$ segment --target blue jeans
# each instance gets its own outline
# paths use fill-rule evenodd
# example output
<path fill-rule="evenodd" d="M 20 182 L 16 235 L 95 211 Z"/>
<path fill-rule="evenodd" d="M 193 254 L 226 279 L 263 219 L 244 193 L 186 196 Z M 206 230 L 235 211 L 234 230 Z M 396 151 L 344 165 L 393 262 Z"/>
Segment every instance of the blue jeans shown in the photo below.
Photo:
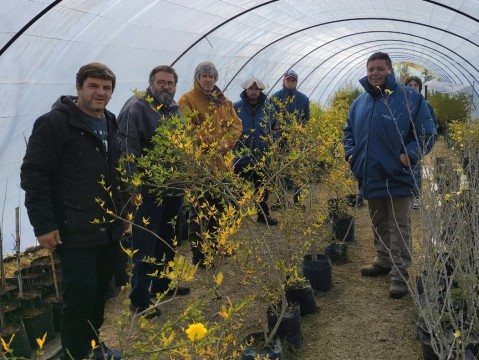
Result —
<path fill-rule="evenodd" d="M 113 267 L 116 251 L 113 245 L 98 246 L 81 248 L 58 248 L 56 252 L 59 258 L 63 279 L 62 283 L 63 293 L 63 304 L 60 323 L 61 331 L 61 341 L 64 354 L 70 354 L 75 359 L 85 359 L 91 350 L 91 340 L 94 339 L 98 345 L 99 341 L 96 335 L 104 320 L 104 310 L 108 286 L 113 274 Z"/>
<path fill-rule="evenodd" d="M 169 285 L 169 280 L 165 278 L 161 279 L 147 275 L 158 270 L 158 274 L 166 267 L 163 265 L 156 265 L 147 263 L 142 260 L 146 257 L 156 258 L 156 263 L 166 261 L 164 262 L 172 261 L 176 252 L 159 239 L 152 234 L 138 227 L 134 226 L 132 232 L 132 251 L 137 251 L 133 256 L 133 263 L 130 299 L 133 306 L 139 308 L 148 307 L 151 295 L 155 293 L 167 290 Z M 134 223 L 144 227 L 142 219 L 149 219 L 149 224 L 145 227 L 151 231 L 172 246 L 175 233 L 175 229 L 171 222 L 179 213 L 182 203 L 182 197 L 165 197 L 160 205 L 157 204 L 155 199 L 145 197 L 142 204 L 138 209 L 135 215 Z"/>

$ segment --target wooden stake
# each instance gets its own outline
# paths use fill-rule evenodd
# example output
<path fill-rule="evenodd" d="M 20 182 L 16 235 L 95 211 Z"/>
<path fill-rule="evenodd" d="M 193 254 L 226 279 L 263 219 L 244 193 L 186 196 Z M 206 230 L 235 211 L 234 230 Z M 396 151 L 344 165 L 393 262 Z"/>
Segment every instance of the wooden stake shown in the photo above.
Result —
<path fill-rule="evenodd" d="M 17 275 L 19 287 L 19 293 L 18 297 L 20 298 L 24 298 L 22 279 L 21 270 L 21 265 L 20 258 L 21 260 L 20 243 L 20 222 L 19 207 L 15 208 L 16 230 L 16 237 L 15 239 L 16 249 L 17 267 L 18 275 Z"/>
<path fill-rule="evenodd" d="M 56 294 L 56 300 L 58 301 L 61 299 L 59 286 L 56 269 L 55 266 L 55 261 L 53 251 L 50 250 L 49 253 L 51 264 L 53 278 Z"/>

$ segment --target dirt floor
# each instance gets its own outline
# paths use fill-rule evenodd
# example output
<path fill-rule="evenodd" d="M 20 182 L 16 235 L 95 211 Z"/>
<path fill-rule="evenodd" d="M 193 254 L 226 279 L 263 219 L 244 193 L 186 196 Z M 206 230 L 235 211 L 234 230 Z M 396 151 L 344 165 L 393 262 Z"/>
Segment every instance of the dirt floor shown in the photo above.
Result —
<path fill-rule="evenodd" d="M 420 344 L 415 337 L 415 308 L 410 295 L 398 300 L 389 298 L 387 277 L 375 278 L 365 278 L 360 275 L 360 267 L 373 259 L 373 248 L 372 233 L 366 205 L 355 210 L 355 238 L 348 248 L 349 263 L 333 266 L 333 288 L 326 293 L 315 293 L 319 311 L 315 314 L 302 317 L 303 346 L 297 353 L 286 355 L 286 359 L 323 360 L 389 360 L 411 360 L 422 359 Z M 127 301 L 127 289 L 124 289 L 117 298 L 109 301 L 107 311 L 107 320 L 102 333 L 106 341 L 115 346 L 115 316 L 121 307 L 125 308 Z M 193 283 L 191 295 L 175 299 L 176 304 L 171 304 L 162 310 L 162 316 L 156 321 L 161 321 L 177 311 L 176 307 L 184 307 L 184 301 L 190 301 L 203 295 L 204 291 Z M 225 285 L 230 288 L 226 291 L 228 296 L 241 295 L 242 287 L 235 279 L 235 265 L 226 265 L 223 269 L 226 279 L 233 279 Z M 264 311 L 259 305 L 250 315 L 255 322 L 261 323 Z M 413 226 L 417 227 L 419 214 L 418 210 L 412 210 Z M 265 225 L 256 225 L 258 231 L 265 231 Z M 183 244 L 184 250 L 188 252 L 187 244 Z"/>

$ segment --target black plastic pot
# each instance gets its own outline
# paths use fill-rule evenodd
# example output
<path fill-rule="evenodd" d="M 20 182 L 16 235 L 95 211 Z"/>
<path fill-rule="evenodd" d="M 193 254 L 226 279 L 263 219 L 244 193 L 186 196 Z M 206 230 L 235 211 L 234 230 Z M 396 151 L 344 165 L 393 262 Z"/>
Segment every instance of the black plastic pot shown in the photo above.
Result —
<path fill-rule="evenodd" d="M 343 264 L 348 262 L 348 244 L 347 244 L 343 242 L 333 242 L 326 246 L 324 253 L 330 257 L 332 262 L 338 264 Z"/>
<path fill-rule="evenodd" d="M 299 304 L 301 316 L 316 313 L 317 309 L 317 306 L 313 290 L 309 280 L 306 280 L 306 284 L 302 286 L 288 286 L 285 292 L 288 303 L 295 303 Z"/>
<path fill-rule="evenodd" d="M 276 334 L 283 342 L 285 346 L 291 346 L 295 351 L 301 348 L 302 339 L 301 326 L 301 318 L 300 309 L 297 304 L 288 304 L 288 308 L 281 321 Z M 281 310 L 281 304 L 276 306 L 271 306 L 267 312 L 268 330 L 271 332 L 278 321 Z"/>
<path fill-rule="evenodd" d="M 52 338 L 55 331 L 54 327 L 52 309 L 51 305 L 48 305 L 40 309 L 34 309 L 24 313 L 22 319 L 31 347 L 34 348 L 37 346 L 36 341 L 37 338 L 42 338 L 46 331 L 52 336 L 47 336 L 47 342 Z"/>
<path fill-rule="evenodd" d="M 21 358 L 30 359 L 32 351 L 32 348 L 27 334 L 23 324 L 19 324 L 14 326 L 10 326 L 0 332 L 0 336 L 1 336 L 7 344 L 10 340 L 12 335 L 15 334 L 15 335 L 9 347 L 13 350 L 13 354 L 9 354 L 9 356 L 12 355 L 16 358 Z"/>
<path fill-rule="evenodd" d="M 430 336 L 427 332 L 423 331 L 422 330 L 419 334 L 419 340 L 421 343 L 421 347 L 423 358 L 423 360 L 439 360 L 438 356 L 434 351 L 431 345 L 431 340 Z"/>
<path fill-rule="evenodd" d="M 359 195 L 361 194 L 351 194 L 346 197 L 346 203 L 348 206 L 355 207 L 360 207 L 364 205 L 364 203 L 363 198 Z"/>
<path fill-rule="evenodd" d="M 344 241 L 349 242 L 353 241 L 354 237 L 354 216 L 347 214 L 335 214 L 332 219 L 333 234 L 334 238 L 340 241 Z"/>
<path fill-rule="evenodd" d="M 305 255 L 303 261 L 303 276 L 310 281 L 311 285 L 314 290 L 327 291 L 331 289 L 332 283 L 332 273 L 331 260 L 329 256 L 325 254 L 315 254 L 316 258 L 312 255 Z"/>
<path fill-rule="evenodd" d="M 241 360 L 264 360 L 268 359 L 275 360 L 282 360 L 282 346 L 279 337 L 275 338 L 271 347 L 264 347 L 264 334 L 260 332 L 249 334 L 244 341 L 248 344 L 241 354 Z"/>

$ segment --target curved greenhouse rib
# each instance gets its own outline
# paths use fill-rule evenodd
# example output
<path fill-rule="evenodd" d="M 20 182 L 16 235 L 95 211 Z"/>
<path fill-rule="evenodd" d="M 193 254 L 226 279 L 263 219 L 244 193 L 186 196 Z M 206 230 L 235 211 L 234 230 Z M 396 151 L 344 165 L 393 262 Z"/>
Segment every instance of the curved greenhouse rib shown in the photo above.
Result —
<path fill-rule="evenodd" d="M 364 72 L 364 57 L 361 55 L 359 55 L 353 59 L 349 58 L 348 68 L 346 72 L 341 77 L 337 79 L 336 83 L 338 84 L 344 82 L 343 78 L 352 78 L 359 79 L 360 75 L 359 74 L 360 72 Z M 474 90 L 475 94 L 479 96 L 478 91 L 474 88 L 473 83 L 463 73 L 460 68 L 456 68 L 461 74 L 468 82 Z M 468 74 L 472 76 L 466 68 L 462 69 L 469 73 Z M 351 63 L 352 63 L 357 61 L 358 62 L 351 67 Z M 327 100 L 328 101 L 330 100 L 331 94 L 329 94 Z M 348 75 L 353 73 L 355 75 Z M 344 70 L 345 66 L 343 69 Z"/>
<path fill-rule="evenodd" d="M 427 0 L 422 0 L 422 1 L 433 4 L 434 5 L 442 7 L 446 9 L 457 13 L 468 18 L 477 22 L 479 22 L 479 19 L 476 18 L 470 15 L 459 10 L 438 2 L 437 1 Z"/>
<path fill-rule="evenodd" d="M 400 42 L 402 40 L 371 40 L 366 42 L 355 44 L 349 47 L 343 49 L 337 53 L 332 55 L 316 66 L 309 74 L 305 76 L 305 80 L 300 84 L 298 84 L 298 89 L 303 82 L 325 63 L 338 54 L 342 52 L 358 46 L 375 42 L 392 41 L 396 41 Z M 352 56 L 357 54 L 360 52 L 379 46 L 380 45 L 374 45 L 366 48 L 362 48 L 351 54 L 349 58 L 346 58 L 339 62 L 334 65 L 322 78 L 314 88 L 311 93 L 313 93 L 319 86 L 323 80 L 325 78 L 334 70 L 344 62 L 348 60 Z M 442 76 L 452 82 L 451 78 L 447 76 L 447 73 L 453 73 L 449 67 L 438 60 L 436 60 L 444 66 L 448 71 L 443 73 Z M 426 60 L 427 59 L 416 55 L 421 52 L 423 55 L 427 55 L 431 56 L 431 54 L 424 53 L 417 50 L 416 49 L 412 55 L 413 56 L 420 59 Z M 472 87 L 472 84 L 468 78 L 461 72 L 464 77 L 469 83 Z M 454 64 L 450 63 L 456 70 L 460 72 L 458 68 Z M 477 80 L 472 74 L 468 72 L 471 77 L 476 81 Z M 319 98 L 320 99 L 324 94 L 324 89 Z M 421 44 L 413 43 L 420 46 L 422 46 Z M 408 43 L 406 40 L 402 42 Z M 428 48 L 426 45 L 422 47 Z M 430 50 L 435 50 L 429 47 Z M 407 52 L 404 53 L 407 54 Z M 466 71 L 468 70 L 464 69 Z"/>
<path fill-rule="evenodd" d="M 371 31 L 366 31 L 353 33 L 336 38 L 325 43 L 317 47 L 301 57 L 295 62 L 290 66 L 292 68 L 305 58 L 314 52 L 322 48 L 327 45 L 342 39 L 347 38 L 353 36 L 372 33 L 389 33 L 415 37 L 429 42 L 444 48 L 451 52 L 469 65 L 475 70 L 479 73 L 479 69 L 455 51 L 437 42 L 433 41 L 421 36 L 408 33 L 389 30 L 373 30 Z M 439 51 L 429 46 L 411 42 L 413 43 L 437 52 L 446 56 L 445 53 Z M 280 77 L 271 87 L 271 89 L 275 87 L 281 79 Z M 462 66 L 461 67 L 466 70 L 471 77 L 476 78 Z M 370 40 L 373 41 L 386 41 L 378 39 L 379 40 Z M 404 40 L 394 40 L 397 41 L 402 41 L 407 42 Z M 454 60 L 448 56 L 447 57 L 454 61 Z M 393 41 L 393 39 L 390 40 Z"/>
<path fill-rule="evenodd" d="M 50 4 L 33 18 L 14 35 L 0 50 L 0 56 L 30 27 L 43 16 L 47 13 L 54 7 L 63 1 L 64 0 L 55 0 L 54 2 Z"/>
<path fill-rule="evenodd" d="M 346 65 L 341 69 L 339 70 L 334 78 L 336 81 L 334 88 L 343 81 L 347 74 L 358 69 L 359 66 L 364 71 L 365 66 L 364 61 L 364 54 L 359 54 L 363 50 L 360 50 L 352 54 L 352 56 L 344 60 Z M 397 59 L 401 57 L 400 61 L 409 61 L 425 66 L 416 61 L 409 60 L 408 53 L 403 51 L 406 49 L 394 47 L 379 47 L 382 45 L 376 44 L 367 49 L 378 47 L 375 51 L 386 50 L 389 55 Z M 437 71 L 437 67 L 431 66 L 431 61 L 428 57 L 438 62 L 442 63 L 430 54 L 415 50 L 414 58 L 422 60 L 424 65 L 425 64 L 429 65 L 432 69 Z M 320 102 L 323 97 L 327 96 L 327 103 L 333 93 L 326 94 L 325 88 L 323 91 L 315 97 Z M 442 76 L 442 81 L 453 83 L 455 81 L 445 73 Z M 310 93 L 310 97 L 318 89 L 323 81 L 321 78 L 318 83 Z M 363 60 L 354 66 L 349 67 L 351 63 L 359 59 Z M 346 68 L 348 69 L 346 73 L 339 77 L 339 74 Z M 336 66 L 327 73 L 337 70 Z M 426 57 L 417 55 L 419 53 L 427 56 Z M 456 68 L 463 76 L 467 79 L 461 71 Z M 471 80 L 467 80 L 471 86 L 472 86 Z M 457 79 L 459 77 L 455 74 L 454 74 Z M 328 89 L 332 90 L 329 86 Z M 354 58 L 351 58 L 354 54 Z"/>
<path fill-rule="evenodd" d="M 173 66 L 185 55 L 195 46 L 209 35 L 215 31 L 228 23 L 233 20 L 251 11 L 264 6 L 278 1 L 280 0 L 271 0 L 267 2 L 259 5 L 258 5 L 239 13 L 223 22 L 219 24 L 203 35 L 192 44 L 179 55 L 171 64 L 171 66 Z"/>
<path fill-rule="evenodd" d="M 408 20 L 395 19 L 391 18 L 373 17 L 367 17 L 363 18 L 352 18 L 336 20 L 317 24 L 313 25 L 294 31 L 275 40 L 264 46 L 249 58 L 239 69 L 232 77 L 226 85 L 223 90 L 226 91 L 233 81 L 244 68 L 259 54 L 274 44 L 284 39 L 301 32 L 326 25 L 345 22 L 354 21 L 379 20 L 377 21 L 389 21 L 405 23 L 412 24 L 425 27 L 434 29 L 448 34 L 459 38 L 479 48 L 479 44 L 478 44 L 467 38 L 461 35 L 455 33 L 451 31 L 434 26 Z"/>

